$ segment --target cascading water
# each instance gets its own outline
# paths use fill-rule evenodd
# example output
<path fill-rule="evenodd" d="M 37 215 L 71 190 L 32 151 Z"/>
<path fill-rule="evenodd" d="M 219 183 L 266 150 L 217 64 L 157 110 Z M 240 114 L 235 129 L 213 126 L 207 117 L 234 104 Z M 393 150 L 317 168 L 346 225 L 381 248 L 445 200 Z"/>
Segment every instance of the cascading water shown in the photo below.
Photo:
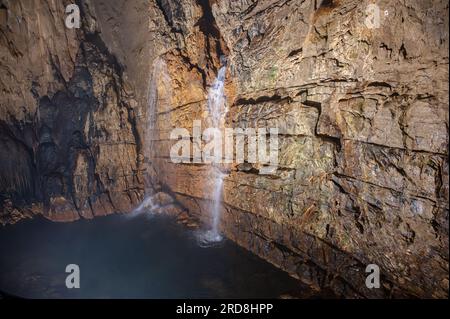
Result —
<path fill-rule="evenodd" d="M 214 183 L 212 197 L 212 203 L 210 208 L 211 218 L 211 229 L 200 235 L 199 240 L 200 245 L 206 247 L 211 246 L 223 240 L 219 230 L 220 215 L 221 211 L 222 192 L 224 177 L 226 176 L 220 169 L 218 165 L 220 163 L 220 159 L 216 158 L 211 167 Z M 208 106 L 209 117 L 212 128 L 219 129 L 223 128 L 225 117 L 228 111 L 225 94 L 224 93 L 224 86 L 226 71 L 226 60 L 221 58 L 222 65 L 214 82 L 208 93 L 207 108 Z M 222 147 L 221 142 L 218 146 Z"/>
<path fill-rule="evenodd" d="M 221 204 L 222 194 L 223 182 L 225 175 L 221 171 L 217 169 L 216 171 L 217 175 L 215 178 L 215 182 L 213 196 L 213 205 L 211 213 L 212 217 L 212 224 L 211 233 L 209 239 L 213 242 L 221 241 L 222 237 L 218 229 L 220 220 Z"/>
<path fill-rule="evenodd" d="M 159 136 L 159 128 L 157 125 L 157 116 L 158 112 L 163 112 L 170 108 L 170 102 L 172 95 L 171 79 L 167 67 L 166 62 L 161 58 L 156 58 L 153 64 L 147 100 L 148 100 L 147 119 L 147 125 L 145 135 L 144 154 L 148 162 L 151 162 L 151 159 L 155 157 L 153 144 L 155 140 L 158 140 Z"/>
<path fill-rule="evenodd" d="M 147 101 L 146 119 L 147 123 L 145 134 L 145 142 L 143 151 L 148 170 L 152 165 L 151 159 L 155 157 L 153 143 L 158 137 L 157 116 L 158 110 L 160 111 L 168 108 L 172 92 L 171 89 L 171 79 L 165 61 L 161 58 L 157 58 L 153 63 L 149 86 Z M 138 207 L 134 209 L 133 213 L 140 213 L 144 211 L 151 211 L 157 208 L 152 199 L 153 191 L 151 187 L 145 191 L 145 197 L 141 204 Z M 155 181 L 147 181 L 147 184 L 153 185 Z"/>
<path fill-rule="evenodd" d="M 226 98 L 224 94 L 224 85 L 226 69 L 226 64 L 219 69 L 217 77 L 214 82 L 208 93 L 208 98 L 207 105 L 213 128 L 220 128 L 223 124 L 224 119 L 226 114 L 228 110 L 226 103 Z"/>

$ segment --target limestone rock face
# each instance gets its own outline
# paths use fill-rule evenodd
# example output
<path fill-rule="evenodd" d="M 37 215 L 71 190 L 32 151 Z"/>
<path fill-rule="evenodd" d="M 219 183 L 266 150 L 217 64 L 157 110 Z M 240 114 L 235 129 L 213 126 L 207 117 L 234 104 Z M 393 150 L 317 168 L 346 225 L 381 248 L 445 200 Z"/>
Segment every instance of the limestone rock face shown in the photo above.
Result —
<path fill-rule="evenodd" d="M 65 27 L 65 3 L 50 1 L 35 2 L 2 1 L 0 64 L 2 70 L 0 106 L 0 159 L 1 165 L 0 206 L 5 212 L 8 206 L 14 206 L 19 214 L 28 215 L 38 207 L 41 213 L 53 220 L 65 221 L 78 219 L 82 216 L 88 218 L 113 212 L 127 212 L 142 200 L 144 186 L 138 159 L 139 140 L 136 131 L 135 115 L 131 104 L 132 96 L 122 79 L 123 71 L 116 59 L 109 51 L 99 34 L 91 8 L 87 2 L 80 5 L 82 21 L 80 29 L 69 29 Z M 3 222 L 14 222 L 13 215 L 4 213 Z"/>
<path fill-rule="evenodd" d="M 226 127 L 279 127 L 279 166 L 269 174 L 261 174 L 264 166 L 248 163 L 226 167 L 220 228 L 226 236 L 317 289 L 328 287 L 346 297 L 448 297 L 448 174 L 448 1 L 378 1 L 379 21 L 369 20 L 371 1 L 343 0 L 249 0 L 235 1 L 189 0 L 87 0 L 78 2 L 82 10 L 82 28 L 76 31 L 64 28 L 64 5 L 42 0 L 43 6 L 2 0 L 0 63 L 2 71 L 0 105 L 0 141 L 2 218 L 18 219 L 18 213 L 30 216 L 41 210 L 54 220 L 67 220 L 129 210 L 140 202 L 145 191 L 170 194 L 192 216 L 208 224 L 214 177 L 208 164 L 173 163 L 170 159 L 170 132 L 177 127 L 192 130 L 194 119 L 207 128 L 207 95 L 221 65 L 221 56 L 227 56 L 226 93 L 228 108 Z M 367 264 L 378 264 L 381 274 L 381 289 L 368 289 L 365 284 Z"/>
<path fill-rule="evenodd" d="M 342 295 L 360 297 L 390 297 L 411 296 L 444 297 L 448 295 L 448 17 L 445 13 L 449 6 L 443 1 L 410 1 L 406 4 L 390 1 L 380 1 L 380 25 L 374 28 L 366 21 L 368 1 L 200 1 L 194 2 L 158 1 L 176 42 L 175 47 L 163 55 L 172 83 L 171 107 L 164 106 L 158 117 L 159 141 L 155 143 L 157 167 L 162 181 L 190 211 L 208 222 L 213 178 L 207 166 L 195 164 L 174 164 L 167 160 L 169 152 L 168 131 L 177 126 L 191 130 L 193 118 L 205 122 L 207 88 L 214 82 L 210 70 L 218 71 L 217 61 L 222 53 L 228 56 L 227 95 L 229 108 L 227 127 L 279 127 L 279 163 L 277 171 L 269 175 L 259 174 L 261 166 L 248 164 L 233 166 L 225 180 L 221 229 L 227 236 L 271 262 L 316 287 L 329 286 Z M 365 267 L 373 262 L 379 266 L 384 279 L 380 290 L 365 287 Z M 201 33 L 205 15 L 213 33 Z M 203 57 L 204 43 L 217 47 Z"/>

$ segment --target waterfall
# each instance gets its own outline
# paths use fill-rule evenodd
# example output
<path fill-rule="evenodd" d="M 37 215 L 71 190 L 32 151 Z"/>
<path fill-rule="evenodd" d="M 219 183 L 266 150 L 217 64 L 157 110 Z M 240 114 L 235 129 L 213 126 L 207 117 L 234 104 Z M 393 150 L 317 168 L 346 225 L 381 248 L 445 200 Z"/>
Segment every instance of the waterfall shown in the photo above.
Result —
<path fill-rule="evenodd" d="M 156 58 L 153 63 L 148 92 L 147 103 L 148 108 L 146 113 L 147 119 L 147 123 L 145 135 L 144 155 L 149 163 L 155 155 L 153 145 L 154 141 L 159 139 L 159 133 L 157 125 L 157 116 L 158 112 L 164 111 L 170 107 L 170 101 L 172 94 L 171 79 L 167 69 L 167 66 L 165 62 L 162 58 Z"/>
<path fill-rule="evenodd" d="M 219 227 L 221 207 L 222 191 L 225 174 L 224 174 L 218 170 L 217 175 L 215 179 L 214 178 L 215 182 L 213 196 L 213 203 L 211 212 L 212 218 L 211 241 L 218 241 L 222 240 L 222 236 L 220 234 L 218 227 Z"/>
<path fill-rule="evenodd" d="M 199 242 L 201 246 L 206 247 L 210 246 L 223 240 L 219 230 L 222 196 L 222 191 L 224 178 L 226 175 L 222 173 L 218 165 L 220 162 L 221 158 L 216 158 L 211 167 L 211 174 L 214 182 L 213 186 L 212 199 L 210 207 L 211 221 L 211 229 L 199 235 Z M 225 94 L 224 93 L 224 86 L 226 71 L 226 62 L 222 57 L 221 59 L 223 65 L 219 70 L 216 78 L 208 93 L 207 105 L 211 126 L 216 129 L 220 129 L 223 128 L 225 117 L 228 111 Z M 223 147 L 220 142 L 220 147 Z"/>
<path fill-rule="evenodd" d="M 143 153 L 148 170 L 152 169 L 153 164 L 152 159 L 158 154 L 154 154 L 154 141 L 159 139 L 157 123 L 157 113 L 170 108 L 170 102 L 172 91 L 170 74 L 169 75 L 165 61 L 161 58 L 156 58 L 151 67 L 147 100 L 146 119 L 146 125 L 144 134 L 145 138 L 143 148 Z M 136 208 L 134 209 L 132 213 L 150 212 L 159 207 L 154 204 L 152 199 L 153 191 L 151 187 L 145 190 L 145 197 L 141 204 Z M 154 185 L 155 181 L 150 179 L 146 184 Z"/>
<path fill-rule="evenodd" d="M 219 128 L 223 125 L 223 121 L 228 110 L 226 104 L 226 98 L 224 94 L 224 85 L 226 69 L 226 66 L 223 66 L 219 69 L 217 77 L 213 85 L 209 90 L 208 95 L 207 105 L 210 118 L 212 123 L 212 127 Z"/>

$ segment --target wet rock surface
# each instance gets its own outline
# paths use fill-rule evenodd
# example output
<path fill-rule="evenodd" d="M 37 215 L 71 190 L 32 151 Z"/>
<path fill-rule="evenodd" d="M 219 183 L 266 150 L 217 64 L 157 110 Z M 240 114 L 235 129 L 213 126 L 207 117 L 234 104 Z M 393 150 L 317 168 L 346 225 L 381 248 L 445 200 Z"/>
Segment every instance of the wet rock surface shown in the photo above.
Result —
<path fill-rule="evenodd" d="M 44 8 L 22 7 L 5 0 L 7 23 L 2 22 L 1 68 L 7 71 L 0 84 L 4 93 L 0 97 L 0 138 L 2 220 L 15 221 L 18 215 L 40 211 L 53 220 L 68 220 L 130 210 L 142 200 L 144 192 L 164 192 L 172 199 L 161 197 L 164 206 L 176 199 L 176 215 L 186 209 L 197 224 L 208 223 L 213 182 L 206 164 L 174 164 L 169 160 L 170 131 L 177 126 L 191 130 L 195 118 L 206 128 L 206 97 L 220 64 L 220 55 L 228 56 L 226 92 L 229 109 L 226 121 L 228 127 L 279 127 L 279 167 L 269 175 L 258 174 L 263 167 L 252 164 L 232 165 L 224 182 L 221 228 L 227 237 L 318 289 L 331 289 L 345 297 L 448 297 L 448 3 L 444 1 L 379 1 L 382 16 L 379 28 L 371 28 L 364 24 L 368 2 L 351 0 L 331 1 L 208 1 L 136 0 L 132 7 L 125 0 L 79 2 L 84 12 L 83 28 L 72 32 L 54 21 L 62 20 L 63 8 L 43 0 Z M 375 262 L 381 269 L 382 289 L 365 288 L 365 266 Z M 15 17 L 23 17 L 26 23 L 16 23 Z"/>
<path fill-rule="evenodd" d="M 230 108 L 226 124 L 231 127 L 279 127 L 279 165 L 277 171 L 269 176 L 258 174 L 261 166 L 249 164 L 234 167 L 225 181 L 223 198 L 222 229 L 228 237 L 317 288 L 330 287 L 344 296 L 363 297 L 444 297 L 448 295 L 448 46 L 448 16 L 440 14 L 448 5 L 440 1 L 400 4 L 388 1 L 379 4 L 387 14 L 382 19 L 380 28 L 370 29 L 364 23 L 366 3 L 358 1 L 265 1 L 231 2 L 219 1 L 211 4 L 222 52 L 227 52 L 230 68 L 227 78 L 227 97 Z M 190 212 L 208 221 L 212 184 L 207 168 L 194 164 L 174 165 L 163 158 L 159 160 L 162 178 Z M 163 132 L 173 126 L 191 127 L 192 118 L 203 119 L 205 93 L 179 103 L 178 95 L 191 98 L 195 90 L 173 90 L 172 111 L 160 114 L 161 143 L 158 154 L 168 154 L 168 149 Z M 194 76 L 189 65 L 173 67 L 172 51 L 165 55 L 173 83 L 198 82 L 206 73 L 208 83 L 213 83 L 206 72 Z M 190 45 L 209 35 L 199 36 L 189 19 L 185 18 L 181 51 L 195 60 L 197 53 Z M 372 263 L 379 264 L 383 277 L 381 290 L 367 289 L 365 285 L 365 267 Z M 169 2 L 184 13 L 190 5 Z"/>

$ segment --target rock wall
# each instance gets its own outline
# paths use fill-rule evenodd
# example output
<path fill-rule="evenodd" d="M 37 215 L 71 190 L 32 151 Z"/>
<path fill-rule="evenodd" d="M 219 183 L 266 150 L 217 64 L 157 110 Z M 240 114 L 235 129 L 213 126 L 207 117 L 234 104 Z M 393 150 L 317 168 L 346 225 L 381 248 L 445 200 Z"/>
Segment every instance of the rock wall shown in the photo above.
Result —
<path fill-rule="evenodd" d="M 116 212 L 128 212 L 142 200 L 144 187 L 138 154 L 141 143 L 137 133 L 136 117 L 133 110 L 133 94 L 122 81 L 123 69 L 107 48 L 99 33 L 91 7 L 88 2 L 79 2 L 82 20 L 80 29 L 69 29 L 65 27 L 65 7 L 70 1 L 1 1 L 2 16 L 0 39 L 0 67 L 2 71 L 0 105 L 0 182 L 0 205 L 3 223 L 14 222 L 25 216 L 41 213 L 53 220 L 68 221 Z"/>
<path fill-rule="evenodd" d="M 163 55 L 172 79 L 173 96 L 169 108 L 163 103 L 158 117 L 160 142 L 156 144 L 157 164 L 162 182 L 190 212 L 208 220 L 213 178 L 207 166 L 196 164 L 174 164 L 168 159 L 169 149 L 168 132 L 175 127 L 192 128 L 193 119 L 205 121 L 207 89 L 213 82 L 220 54 L 228 55 L 227 96 L 229 108 L 227 127 L 278 127 L 280 131 L 279 168 L 271 175 L 258 174 L 262 166 L 247 164 L 233 166 L 225 181 L 223 198 L 222 229 L 228 237 L 317 288 L 330 287 L 343 296 L 366 297 L 444 297 L 448 295 L 448 17 L 448 4 L 442 1 L 378 1 L 382 13 L 380 28 L 370 29 L 365 23 L 368 1 L 187 1 L 159 1 L 159 6 L 176 40 L 176 47 Z M 365 267 L 372 262 L 379 266 L 383 277 L 381 289 L 367 289 Z M 210 24 L 205 33 L 204 23 Z"/>
<path fill-rule="evenodd" d="M 253 164 L 229 165 L 224 187 L 221 229 L 229 238 L 318 289 L 328 287 L 346 297 L 448 297 L 448 3 L 444 1 L 376 1 L 382 12 L 379 28 L 371 28 L 365 23 L 367 7 L 373 1 L 339 0 L 250 0 L 246 1 L 170 0 L 92 0 L 76 2 L 83 8 L 83 27 L 76 31 L 63 28 L 63 5 L 44 0 L 41 6 L 2 1 L 0 64 L 2 69 L 0 107 L 1 204 L 4 218 L 41 211 L 52 219 L 68 220 L 116 211 L 129 211 L 141 200 L 145 190 L 167 192 L 192 215 L 208 223 L 213 178 L 207 164 L 173 164 L 169 158 L 170 132 L 174 127 L 192 128 L 193 120 L 201 120 L 204 128 L 207 120 L 206 98 L 209 86 L 213 83 L 223 54 L 228 58 L 226 92 L 229 109 L 226 123 L 228 127 L 279 127 L 279 167 L 269 175 L 259 174 L 263 166 Z M 382 289 L 367 289 L 365 267 L 372 263 L 380 266 Z"/>

